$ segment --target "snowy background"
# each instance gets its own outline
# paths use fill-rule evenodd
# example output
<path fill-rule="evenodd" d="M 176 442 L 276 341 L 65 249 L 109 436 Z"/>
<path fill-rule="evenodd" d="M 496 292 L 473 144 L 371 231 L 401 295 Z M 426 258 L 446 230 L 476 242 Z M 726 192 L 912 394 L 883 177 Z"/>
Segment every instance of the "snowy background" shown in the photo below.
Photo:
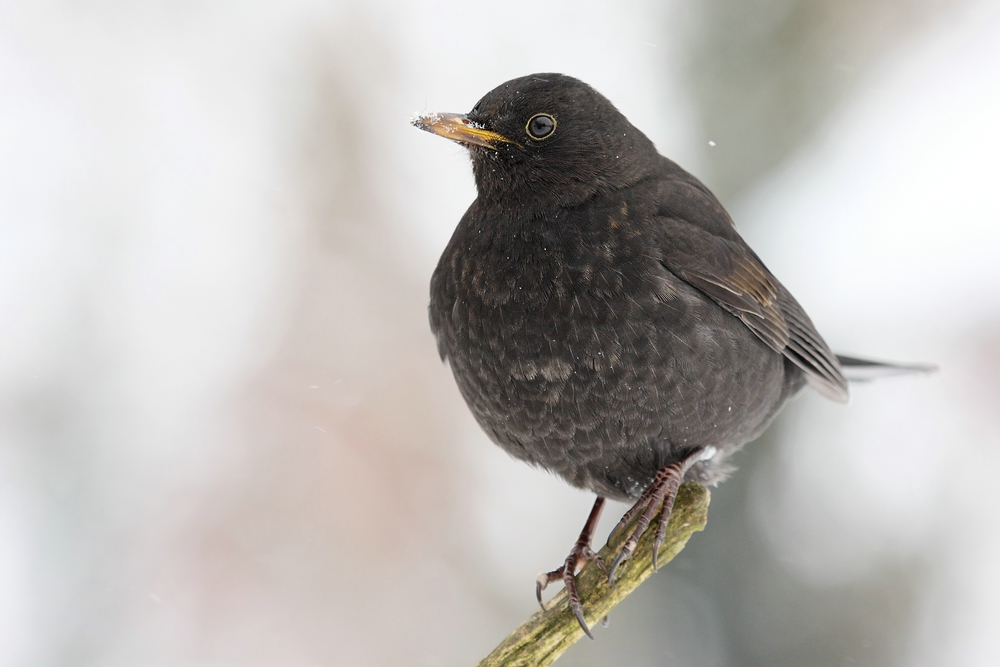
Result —
<path fill-rule="evenodd" d="M 478 431 L 437 354 L 426 322 L 428 276 L 475 189 L 464 150 L 407 125 L 415 111 L 467 111 L 489 88 L 536 70 L 567 72 L 596 86 L 669 155 L 707 182 L 729 207 L 751 245 L 805 306 L 830 344 L 844 353 L 941 364 L 938 375 L 858 387 L 848 408 L 806 393 L 739 460 L 741 471 L 714 492 L 708 529 L 613 614 L 610 627 L 572 648 L 559 665 L 981 666 L 1000 664 L 1000 98 L 1000 2 L 975 0 L 635 0 L 615 3 L 11 2 L 0 7 L 0 665 L 292 665 L 373 666 L 474 664 L 534 609 L 534 576 L 559 564 L 577 536 L 593 498 L 508 458 Z M 613 504 L 602 525 L 605 532 L 624 508 Z"/>

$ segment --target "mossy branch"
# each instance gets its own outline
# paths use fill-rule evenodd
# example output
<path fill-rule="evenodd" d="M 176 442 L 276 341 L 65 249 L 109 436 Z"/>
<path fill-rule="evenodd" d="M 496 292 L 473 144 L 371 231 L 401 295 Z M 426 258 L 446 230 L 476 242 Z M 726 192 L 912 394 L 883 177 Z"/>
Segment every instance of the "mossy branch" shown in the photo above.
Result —
<path fill-rule="evenodd" d="M 565 591 L 561 591 L 548 603 L 546 611 L 538 611 L 513 632 L 491 653 L 479 663 L 477 667 L 543 667 L 549 665 L 585 635 L 568 606 Z M 635 555 L 620 566 L 616 575 L 616 587 L 612 588 L 598 567 L 591 562 L 578 574 L 578 585 L 587 622 L 592 627 L 638 587 L 652 572 L 652 543 L 656 522 L 640 539 Z M 679 488 L 658 562 L 660 567 L 674 558 L 683 548 L 692 534 L 703 529 L 706 523 L 710 494 L 706 488 L 696 483 L 686 483 Z M 605 563 L 611 563 L 630 531 L 624 530 L 599 552 Z"/>

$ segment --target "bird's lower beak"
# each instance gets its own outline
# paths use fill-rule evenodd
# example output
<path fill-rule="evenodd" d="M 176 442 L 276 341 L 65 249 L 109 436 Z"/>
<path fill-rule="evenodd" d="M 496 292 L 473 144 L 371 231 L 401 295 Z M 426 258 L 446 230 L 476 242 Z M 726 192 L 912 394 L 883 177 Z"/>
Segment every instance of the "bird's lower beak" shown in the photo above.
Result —
<path fill-rule="evenodd" d="M 515 143 L 499 133 L 479 127 L 462 114 L 448 113 L 430 113 L 417 116 L 411 122 L 415 127 L 463 144 L 480 146 L 495 150 L 498 143 Z"/>

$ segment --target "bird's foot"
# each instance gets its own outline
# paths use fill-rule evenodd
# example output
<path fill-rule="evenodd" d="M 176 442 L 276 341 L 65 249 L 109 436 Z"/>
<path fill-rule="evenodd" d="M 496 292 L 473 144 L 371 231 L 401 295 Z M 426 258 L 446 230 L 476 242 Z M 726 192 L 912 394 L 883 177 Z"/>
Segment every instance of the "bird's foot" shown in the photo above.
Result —
<path fill-rule="evenodd" d="M 553 571 L 540 574 L 536 581 L 536 597 L 542 609 L 546 610 L 541 594 L 549 584 L 561 580 L 565 586 L 569 607 L 587 636 L 592 639 L 594 638 L 585 620 L 576 582 L 576 573 L 588 562 L 595 562 L 606 576 L 608 571 L 605 565 L 591 546 L 594 531 L 605 501 L 603 497 L 598 496 L 581 534 L 562 566 Z"/>
<path fill-rule="evenodd" d="M 538 575 L 536 582 L 536 596 L 542 609 L 546 609 L 542 597 L 542 592 L 550 583 L 561 580 L 566 588 L 569 607 L 587 636 L 594 639 L 584 618 L 583 611 L 576 582 L 576 574 L 582 566 L 591 561 L 596 563 L 603 573 L 608 574 L 607 567 L 589 545 L 576 544 L 562 566 L 556 570 Z"/>
<path fill-rule="evenodd" d="M 682 477 L 682 464 L 679 462 L 660 469 L 653 481 L 634 505 L 622 518 L 611 534 L 613 536 L 628 526 L 637 514 L 638 520 L 631 534 L 622 547 L 613 562 L 608 574 L 609 582 L 613 584 L 614 575 L 618 567 L 633 554 L 641 537 L 645 533 L 656 514 L 660 512 L 660 519 L 653 547 L 653 560 L 654 570 L 657 570 L 657 555 L 664 538 L 669 517 Z"/>
<path fill-rule="evenodd" d="M 658 471 L 653 481 L 644 491 L 633 507 L 629 509 L 609 535 L 609 540 L 629 525 L 637 515 L 639 517 L 635 527 L 615 558 L 608 573 L 609 584 L 614 585 L 614 575 L 618 567 L 634 553 L 640 539 L 658 512 L 660 516 L 653 544 L 652 560 L 654 571 L 658 569 L 658 553 L 664 541 L 670 515 L 680 485 L 687 471 L 696 463 L 712 458 L 716 453 L 716 447 L 707 447 L 696 452 L 684 460 L 665 466 Z"/>

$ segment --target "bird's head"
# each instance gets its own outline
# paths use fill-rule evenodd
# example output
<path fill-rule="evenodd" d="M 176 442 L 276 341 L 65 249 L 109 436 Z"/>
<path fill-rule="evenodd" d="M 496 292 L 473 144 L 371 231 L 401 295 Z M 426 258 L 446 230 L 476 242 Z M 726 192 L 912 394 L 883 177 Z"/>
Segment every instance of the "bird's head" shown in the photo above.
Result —
<path fill-rule="evenodd" d="M 563 74 L 534 74 L 506 82 L 485 95 L 468 114 L 436 113 L 420 115 L 411 122 L 417 127 L 463 144 L 470 150 L 479 197 L 502 206 L 535 209 L 557 206 L 575 206 L 598 194 L 632 185 L 656 169 L 660 159 L 651 141 L 631 124 L 605 97 L 583 82 Z"/>

